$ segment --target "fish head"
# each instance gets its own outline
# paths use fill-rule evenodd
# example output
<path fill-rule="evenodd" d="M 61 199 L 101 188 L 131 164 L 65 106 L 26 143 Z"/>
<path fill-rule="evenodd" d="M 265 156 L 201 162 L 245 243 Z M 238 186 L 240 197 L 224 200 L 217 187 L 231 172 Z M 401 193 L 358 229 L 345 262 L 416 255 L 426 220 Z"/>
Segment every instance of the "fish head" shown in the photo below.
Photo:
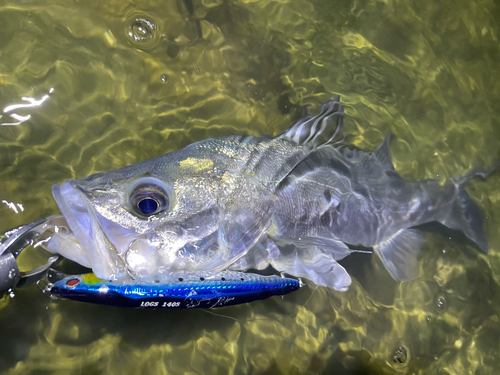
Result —
<path fill-rule="evenodd" d="M 258 180 L 221 160 L 197 153 L 198 148 L 189 147 L 160 157 L 142 162 L 117 170 L 96 174 L 80 180 L 71 180 L 53 187 L 53 195 L 70 228 L 96 276 L 109 280 L 118 280 L 128 276 L 145 281 L 160 279 L 162 274 L 179 270 L 197 270 L 214 271 L 226 269 L 249 250 L 267 228 L 275 198 Z"/>

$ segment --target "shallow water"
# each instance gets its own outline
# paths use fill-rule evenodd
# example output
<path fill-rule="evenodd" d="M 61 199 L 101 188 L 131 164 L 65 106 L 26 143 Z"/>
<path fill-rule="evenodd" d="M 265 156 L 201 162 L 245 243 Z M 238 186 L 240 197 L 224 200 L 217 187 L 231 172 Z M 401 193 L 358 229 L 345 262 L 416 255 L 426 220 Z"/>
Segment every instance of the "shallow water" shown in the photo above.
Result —
<path fill-rule="evenodd" d="M 302 106 L 310 103 L 312 112 L 330 96 L 340 94 L 346 106 L 345 128 L 350 143 L 367 150 L 374 149 L 390 131 L 394 136 L 390 146 L 396 168 L 406 179 L 447 178 L 461 174 L 476 165 L 485 167 L 500 159 L 500 48 L 500 9 L 494 1 L 334 1 L 328 0 L 232 1 L 214 0 L 188 1 L 0 1 L 0 107 L 4 109 L 0 124 L 0 232 L 59 211 L 50 193 L 50 185 L 129 164 L 168 152 L 200 139 L 232 134 L 277 135 L 302 115 Z M 33 286 L 0 299 L 0 372 L 7 374 L 227 374 L 392 374 L 500 374 L 500 233 L 500 172 L 483 181 L 472 181 L 468 190 L 486 214 L 485 227 L 492 250 L 485 256 L 455 233 L 429 231 L 420 266 L 420 278 L 408 283 L 394 283 L 377 259 L 360 253 L 343 262 L 355 279 L 349 292 L 304 288 L 291 295 L 213 311 L 140 311 L 51 300 Z M 8 107 L 31 102 L 22 97 L 33 98 L 31 107 Z M 36 262 L 24 256 L 24 267 Z"/>

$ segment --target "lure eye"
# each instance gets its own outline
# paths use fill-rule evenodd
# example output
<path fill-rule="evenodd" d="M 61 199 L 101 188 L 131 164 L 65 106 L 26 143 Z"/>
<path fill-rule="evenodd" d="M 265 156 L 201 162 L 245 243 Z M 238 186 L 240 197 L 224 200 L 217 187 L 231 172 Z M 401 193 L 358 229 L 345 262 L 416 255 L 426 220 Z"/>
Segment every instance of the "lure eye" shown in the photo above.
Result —
<path fill-rule="evenodd" d="M 130 195 L 130 206 L 133 212 L 142 217 L 149 217 L 163 212 L 169 208 L 169 202 L 170 202 L 168 194 L 165 188 L 158 183 L 153 183 L 157 180 L 145 181 L 135 186 Z"/>
<path fill-rule="evenodd" d="M 75 278 L 71 279 L 66 282 L 66 286 L 70 286 L 71 287 L 77 285 L 79 283 L 79 279 Z"/>

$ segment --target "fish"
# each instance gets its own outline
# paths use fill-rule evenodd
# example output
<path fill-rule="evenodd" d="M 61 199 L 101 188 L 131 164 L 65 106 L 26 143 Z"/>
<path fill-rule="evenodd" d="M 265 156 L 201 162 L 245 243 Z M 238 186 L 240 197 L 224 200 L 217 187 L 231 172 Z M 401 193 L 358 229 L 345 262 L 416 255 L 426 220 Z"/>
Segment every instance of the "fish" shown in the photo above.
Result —
<path fill-rule="evenodd" d="M 364 151 L 347 144 L 343 129 L 344 107 L 338 97 L 326 101 L 315 116 L 308 113 L 277 137 L 238 135 L 203 140 L 155 158 L 77 180 L 69 180 L 52 188 L 53 196 L 67 222 L 67 230 L 55 231 L 45 248 L 91 269 L 98 278 L 112 282 L 128 281 L 150 284 L 176 272 L 213 272 L 263 270 L 270 267 L 279 272 L 339 291 L 346 291 L 352 282 L 349 272 L 338 262 L 353 253 L 370 251 L 376 254 L 395 281 L 408 281 L 418 276 L 418 255 L 425 241 L 424 232 L 418 227 L 435 221 L 451 229 L 461 231 L 485 253 L 489 250 L 481 210 L 465 190 L 466 183 L 476 177 L 485 178 L 499 166 L 498 162 L 488 169 L 474 168 L 463 176 L 453 177 L 443 184 L 436 180 L 408 181 L 395 170 L 390 153 L 390 135 L 373 151 Z"/>

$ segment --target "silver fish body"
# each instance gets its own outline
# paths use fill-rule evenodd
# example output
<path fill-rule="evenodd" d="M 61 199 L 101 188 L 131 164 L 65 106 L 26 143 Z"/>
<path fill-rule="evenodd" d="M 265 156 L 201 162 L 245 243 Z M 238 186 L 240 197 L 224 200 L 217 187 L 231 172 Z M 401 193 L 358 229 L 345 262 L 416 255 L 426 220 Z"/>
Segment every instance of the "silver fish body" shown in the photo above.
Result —
<path fill-rule="evenodd" d="M 465 191 L 464 184 L 476 175 L 487 176 L 496 166 L 487 171 L 474 170 L 464 177 L 452 178 L 443 187 L 433 180 L 414 182 L 406 181 L 394 169 L 389 151 L 389 136 L 373 153 L 351 149 L 344 144 L 342 130 L 343 109 L 338 100 L 333 99 L 323 105 L 318 115 L 305 117 L 278 137 L 229 136 L 201 141 L 162 156 L 112 171 L 96 174 L 80 180 L 71 180 L 53 188 L 53 194 L 70 228 L 70 233 L 55 233 L 47 248 L 91 268 L 98 278 L 109 280 L 133 279 L 147 281 L 161 279 L 162 274 L 180 270 L 197 270 L 210 271 L 262 269 L 270 265 L 277 270 L 338 290 L 346 290 L 352 279 L 338 261 L 359 248 L 373 248 L 395 280 L 408 280 L 415 276 L 417 256 L 424 238 L 415 226 L 434 221 L 462 231 L 485 252 L 488 245 L 482 226 L 482 213 Z"/>

